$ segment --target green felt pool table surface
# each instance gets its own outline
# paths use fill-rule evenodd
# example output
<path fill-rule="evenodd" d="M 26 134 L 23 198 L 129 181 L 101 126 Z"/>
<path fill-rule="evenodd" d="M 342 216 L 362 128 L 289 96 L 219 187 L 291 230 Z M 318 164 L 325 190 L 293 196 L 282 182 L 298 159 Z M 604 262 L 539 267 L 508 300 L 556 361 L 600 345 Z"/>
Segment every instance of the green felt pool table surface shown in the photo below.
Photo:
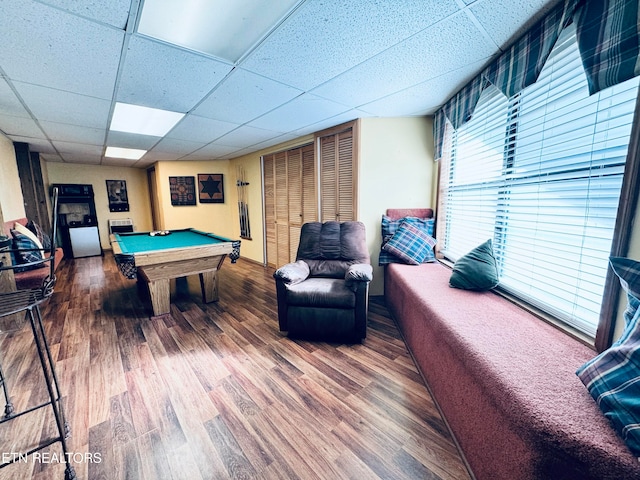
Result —
<path fill-rule="evenodd" d="M 224 242 L 232 242 L 229 239 L 212 234 L 193 229 L 186 229 L 182 230 L 173 230 L 167 235 L 158 235 L 152 236 L 147 232 L 119 233 L 114 233 L 114 238 L 119 243 L 122 254 L 131 254 L 169 249 L 195 247 L 216 244 Z"/>

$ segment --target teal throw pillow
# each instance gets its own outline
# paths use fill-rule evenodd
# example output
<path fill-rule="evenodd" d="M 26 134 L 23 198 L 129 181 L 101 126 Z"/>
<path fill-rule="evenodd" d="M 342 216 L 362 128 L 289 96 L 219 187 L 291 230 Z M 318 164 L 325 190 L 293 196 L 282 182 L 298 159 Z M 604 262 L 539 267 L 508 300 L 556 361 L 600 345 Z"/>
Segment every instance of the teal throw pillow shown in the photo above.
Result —
<path fill-rule="evenodd" d="M 457 288 L 468 290 L 484 291 L 493 289 L 498 285 L 499 281 L 498 271 L 491 240 L 488 240 L 456 261 L 450 279 L 450 286 Z"/>

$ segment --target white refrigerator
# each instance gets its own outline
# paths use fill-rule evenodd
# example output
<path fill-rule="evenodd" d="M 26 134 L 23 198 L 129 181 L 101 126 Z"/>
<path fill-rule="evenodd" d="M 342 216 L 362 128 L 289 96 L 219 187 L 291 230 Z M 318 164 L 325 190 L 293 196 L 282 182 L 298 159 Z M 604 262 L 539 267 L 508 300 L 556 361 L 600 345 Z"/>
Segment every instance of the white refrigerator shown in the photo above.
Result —
<path fill-rule="evenodd" d="M 99 237 L 98 226 L 88 226 L 86 227 L 73 227 L 69 228 L 69 233 L 71 246 L 74 258 L 102 255 L 102 251 Z"/>

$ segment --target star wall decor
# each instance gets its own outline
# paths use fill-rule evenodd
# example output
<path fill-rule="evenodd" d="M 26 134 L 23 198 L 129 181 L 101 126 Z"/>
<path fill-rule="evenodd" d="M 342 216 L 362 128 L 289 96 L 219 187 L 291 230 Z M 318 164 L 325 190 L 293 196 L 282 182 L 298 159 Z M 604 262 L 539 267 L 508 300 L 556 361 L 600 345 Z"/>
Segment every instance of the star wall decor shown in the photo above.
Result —
<path fill-rule="evenodd" d="M 223 174 L 198 174 L 198 197 L 200 203 L 224 203 Z"/>

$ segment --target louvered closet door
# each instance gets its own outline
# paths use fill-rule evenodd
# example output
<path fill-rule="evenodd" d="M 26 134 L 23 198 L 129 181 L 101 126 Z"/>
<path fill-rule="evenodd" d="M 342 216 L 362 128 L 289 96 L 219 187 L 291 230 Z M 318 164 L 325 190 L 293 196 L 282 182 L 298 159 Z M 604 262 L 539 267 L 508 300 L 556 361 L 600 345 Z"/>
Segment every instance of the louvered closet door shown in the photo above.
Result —
<path fill-rule="evenodd" d="M 276 267 L 277 259 L 277 253 L 275 205 L 275 154 L 263 156 L 264 182 L 265 230 L 266 246 L 266 260 L 268 265 Z"/>
<path fill-rule="evenodd" d="M 353 130 L 338 134 L 337 144 L 338 152 L 337 165 L 338 215 L 337 221 L 351 221 L 355 220 L 355 214 L 354 201 L 355 197 L 354 186 L 354 159 L 353 136 Z"/>
<path fill-rule="evenodd" d="M 263 156 L 264 174 L 265 227 L 267 264 L 276 268 L 295 259 L 299 242 L 300 231 L 303 223 L 318 220 L 318 196 L 316 178 L 315 149 L 314 144 L 305 146 L 273 154 Z"/>
<path fill-rule="evenodd" d="M 350 221 L 356 219 L 355 201 L 356 197 L 355 186 L 355 157 L 353 127 L 351 127 L 341 132 L 319 137 L 321 194 L 321 220 L 325 222 L 330 220 L 343 221 Z"/>
<path fill-rule="evenodd" d="M 315 146 L 313 144 L 302 147 L 302 223 L 313 222 L 318 220 L 318 205 L 317 182 L 315 156 Z"/>
<path fill-rule="evenodd" d="M 337 220 L 338 208 L 337 199 L 337 179 L 336 160 L 337 156 L 336 149 L 336 135 L 320 138 L 320 149 L 321 201 L 321 221 L 324 222 L 332 220 Z"/>
<path fill-rule="evenodd" d="M 288 191 L 288 205 L 289 215 L 288 219 L 289 231 L 289 261 L 295 261 L 297 250 L 299 243 L 299 239 L 302 222 L 302 204 L 303 200 L 302 183 L 302 149 L 295 149 L 287 152 L 287 169 Z"/>
<path fill-rule="evenodd" d="M 287 166 L 287 157 L 286 152 L 275 153 L 275 173 L 276 195 L 275 199 L 276 229 L 277 251 L 277 266 L 283 265 L 289 262 L 290 257 L 289 250 L 289 235 L 288 220 L 289 216 L 288 197 Z"/>

